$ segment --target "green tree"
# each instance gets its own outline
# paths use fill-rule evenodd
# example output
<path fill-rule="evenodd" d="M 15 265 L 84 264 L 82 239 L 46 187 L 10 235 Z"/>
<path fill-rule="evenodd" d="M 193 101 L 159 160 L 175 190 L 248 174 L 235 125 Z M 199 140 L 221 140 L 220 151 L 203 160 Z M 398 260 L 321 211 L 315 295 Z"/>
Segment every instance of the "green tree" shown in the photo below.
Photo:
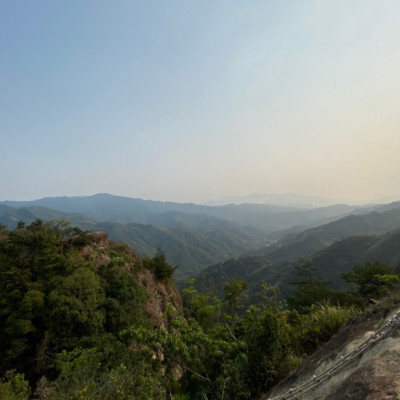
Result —
<path fill-rule="evenodd" d="M 0 399 L 5 400 L 29 400 L 31 390 L 28 381 L 24 380 L 24 375 L 16 373 L 16 370 L 7 371 L 4 378 L 0 380 Z"/>
<path fill-rule="evenodd" d="M 231 313 L 234 309 L 239 308 L 244 297 L 244 293 L 248 287 L 248 284 L 243 278 L 237 277 L 231 279 L 225 283 L 224 289 L 225 295 L 225 300 L 227 304 L 228 308 L 228 312 Z"/>
<path fill-rule="evenodd" d="M 143 259 L 143 263 L 145 267 L 154 273 L 158 279 L 163 280 L 167 279 L 172 278 L 175 268 L 170 264 L 168 262 L 165 254 L 161 248 L 158 248 L 156 253 L 153 258 L 149 258 Z"/>
<path fill-rule="evenodd" d="M 350 271 L 341 275 L 346 281 L 354 285 L 353 288 L 353 292 L 355 296 L 355 302 L 357 302 L 357 297 L 363 305 L 369 298 L 373 297 L 380 298 L 385 295 L 397 285 L 400 281 L 399 276 L 392 267 L 376 262 L 374 263 L 368 263 L 363 266 L 357 265 Z"/>
<path fill-rule="evenodd" d="M 53 328 L 58 338 L 67 338 L 79 337 L 83 335 L 90 335 L 97 332 L 101 332 L 105 319 L 105 311 L 103 307 L 105 298 L 104 291 L 100 284 L 100 277 L 93 271 L 85 267 L 79 267 L 72 274 L 63 279 L 56 289 L 49 294 L 49 302 L 51 309 L 50 315 L 53 322 Z"/>
<path fill-rule="evenodd" d="M 8 230 L 6 226 L 2 224 L 0 224 L 0 235 L 6 235 L 8 234 Z"/>
<path fill-rule="evenodd" d="M 131 270 L 127 270 L 118 265 L 119 261 L 115 264 L 115 257 L 110 264 L 101 267 L 98 272 L 101 278 L 101 283 L 105 293 L 105 300 L 104 305 L 106 313 L 105 326 L 106 330 L 117 335 L 122 330 L 130 326 L 146 325 L 149 323 L 145 316 L 143 305 L 148 300 L 148 295 L 138 283 L 137 278 Z"/>
<path fill-rule="evenodd" d="M 55 361 L 57 354 L 63 350 L 70 352 L 76 348 L 89 349 L 105 348 L 104 335 L 114 338 L 123 348 L 118 354 L 133 354 L 121 342 L 118 336 L 120 330 L 129 326 L 150 325 L 145 315 L 143 306 L 147 298 L 137 279 L 138 268 L 127 268 L 125 260 L 130 257 L 125 248 L 114 246 L 110 248 L 111 264 L 100 267 L 94 265 L 94 259 L 82 250 L 83 243 L 91 237 L 80 230 L 36 221 L 30 225 L 19 224 L 18 228 L 0 235 L 0 360 L 0 379 L 5 376 L 7 370 L 15 369 L 19 372 L 23 372 L 34 386 L 41 376 L 47 379 L 51 386 L 58 374 Z M 131 362 L 129 356 L 124 364 L 129 372 L 135 374 L 135 365 L 140 365 L 140 361 Z M 112 368 L 116 369 L 120 364 L 113 364 Z M 109 351 L 108 357 L 117 352 Z M 93 253 L 97 251 L 93 243 Z M 153 373 L 150 367 L 149 377 Z"/>
<path fill-rule="evenodd" d="M 194 288 L 195 279 L 192 279 L 187 282 L 190 285 L 183 290 L 183 304 L 186 317 L 196 320 L 200 325 L 201 327 L 206 329 L 214 326 L 221 321 L 221 301 L 218 297 L 208 294 L 200 293 Z"/>
<path fill-rule="evenodd" d="M 291 283 L 297 286 L 296 291 L 290 296 L 287 299 L 288 306 L 293 309 L 306 310 L 314 304 L 320 303 L 335 298 L 335 293 L 330 287 L 328 282 L 320 280 L 313 265 L 309 262 L 297 268 L 297 271 L 302 280 Z"/>
<path fill-rule="evenodd" d="M 163 354 L 163 361 L 167 374 L 171 375 L 177 367 L 184 373 L 180 380 L 181 391 L 189 395 L 189 399 L 201 399 L 203 394 L 208 395 L 210 399 L 226 400 L 235 398 L 236 394 L 233 389 L 237 384 L 239 376 L 237 372 L 245 367 L 246 359 L 243 353 L 244 343 L 239 341 L 232 341 L 227 335 L 217 334 L 211 331 L 207 332 L 193 319 L 187 320 L 181 317 L 176 317 L 173 321 L 173 326 L 176 333 L 170 333 L 163 329 L 159 330 L 152 330 L 141 328 L 126 331 L 121 334 L 127 341 L 132 340 L 141 345 L 149 346 L 154 354 Z"/>
<path fill-rule="evenodd" d="M 148 366 L 134 352 L 127 352 L 126 347 L 114 340 L 107 338 L 94 347 L 85 349 L 77 347 L 68 352 L 64 350 L 57 355 L 55 362 L 56 367 L 59 372 L 54 382 L 42 377 L 36 390 L 36 395 L 39 399 L 66 400 L 146 400 L 156 398 L 156 395 L 163 392 L 161 376 L 156 370 L 151 368 L 151 362 Z"/>

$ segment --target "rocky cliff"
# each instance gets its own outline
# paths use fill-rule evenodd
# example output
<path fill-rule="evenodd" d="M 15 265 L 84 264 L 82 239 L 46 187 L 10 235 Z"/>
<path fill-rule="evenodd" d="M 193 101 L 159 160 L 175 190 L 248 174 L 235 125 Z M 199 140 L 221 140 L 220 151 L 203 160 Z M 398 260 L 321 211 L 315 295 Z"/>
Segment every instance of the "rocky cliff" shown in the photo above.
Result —
<path fill-rule="evenodd" d="M 281 400 L 394 400 L 400 399 L 400 293 L 395 291 L 391 296 L 381 301 L 367 312 L 354 318 L 313 355 L 308 358 L 292 373 L 262 399 Z"/>
<path fill-rule="evenodd" d="M 98 232 L 94 233 L 90 233 L 90 244 L 83 248 L 82 253 L 83 256 L 92 259 L 97 267 L 110 263 L 112 259 L 113 253 L 118 255 L 123 254 L 126 261 L 120 266 L 125 269 L 137 271 L 138 282 L 145 290 L 149 295 L 146 303 L 144 309 L 148 317 L 157 328 L 168 328 L 166 319 L 163 318 L 163 314 L 167 311 L 167 304 L 171 305 L 180 315 L 182 312 L 182 300 L 178 291 L 174 283 L 170 280 L 161 280 L 156 277 L 155 274 L 144 267 L 139 256 L 125 244 L 109 240 L 107 233 L 103 232 Z"/>

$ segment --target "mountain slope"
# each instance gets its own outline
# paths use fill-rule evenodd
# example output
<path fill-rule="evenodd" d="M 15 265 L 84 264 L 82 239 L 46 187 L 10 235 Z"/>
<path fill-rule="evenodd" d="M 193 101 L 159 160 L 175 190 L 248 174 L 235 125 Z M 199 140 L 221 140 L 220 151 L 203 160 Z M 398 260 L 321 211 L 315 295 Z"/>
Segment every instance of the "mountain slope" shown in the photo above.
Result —
<path fill-rule="evenodd" d="M 14 229 L 19 221 L 22 221 L 29 224 L 37 219 L 40 219 L 44 221 L 54 221 L 65 220 L 70 222 L 74 226 L 78 226 L 82 228 L 89 228 L 97 222 L 93 219 L 80 213 L 69 213 L 57 211 L 47 207 L 37 206 L 33 206 L 17 208 L 0 204 L 0 223 L 6 226 L 10 229 Z"/>
<path fill-rule="evenodd" d="M 354 399 L 373 400 L 377 399 L 382 400 L 396 399 L 400 398 L 400 365 L 398 361 L 400 356 L 400 340 L 398 326 L 389 324 L 395 313 L 397 320 L 400 316 L 399 309 L 400 305 L 398 294 L 394 293 L 382 301 L 367 313 L 354 318 L 316 352 L 309 357 L 294 371 L 268 393 L 262 400 L 268 399 L 275 400 L 291 399 L 306 400 L 349 400 Z M 373 337 L 374 332 L 389 332 L 388 336 Z M 337 367 L 343 364 L 341 368 Z"/>
<path fill-rule="evenodd" d="M 198 229 L 183 226 L 173 227 L 159 227 L 152 225 L 144 225 L 131 223 L 127 224 L 120 224 L 108 222 L 95 224 L 94 229 L 106 231 L 112 240 L 125 242 L 141 256 L 152 256 L 158 248 L 162 248 L 170 262 L 178 267 L 175 273 L 176 279 L 185 279 L 199 272 L 206 267 L 217 260 L 221 261 L 229 258 L 238 256 L 247 250 L 261 243 L 261 236 L 255 232 L 249 233 L 242 229 L 224 231 L 220 230 L 203 231 Z"/>
<path fill-rule="evenodd" d="M 196 278 L 203 289 L 210 288 L 210 282 L 214 282 L 219 292 L 223 289 L 224 282 L 233 277 L 240 276 L 247 280 L 253 293 L 259 292 L 259 283 L 263 281 L 279 286 L 283 294 L 287 295 L 291 289 L 290 282 L 298 280 L 296 267 L 310 261 L 321 279 L 331 282 L 334 288 L 341 288 L 345 283 L 340 277 L 341 273 L 349 271 L 356 264 L 379 261 L 390 265 L 396 268 L 400 268 L 400 213 L 400 209 L 392 209 L 381 213 L 375 212 L 365 215 L 345 217 L 341 220 L 307 231 L 293 237 L 288 238 L 261 250 L 251 252 L 237 259 L 228 260 L 222 263 L 207 268 Z M 364 234 L 356 236 L 355 231 Z M 394 226 L 398 230 L 391 231 Z"/>
<path fill-rule="evenodd" d="M 146 224 L 150 223 L 158 225 L 165 223 L 165 212 L 181 212 L 181 222 L 187 225 L 191 224 L 186 222 L 183 214 L 202 214 L 237 223 L 243 226 L 250 226 L 267 233 L 288 229 L 296 225 L 309 226 L 315 226 L 348 214 L 358 209 L 354 206 L 339 205 L 319 208 L 310 210 L 291 207 L 283 207 L 268 205 L 248 204 L 217 206 L 206 206 L 188 203 L 181 203 L 163 202 L 103 194 L 97 194 L 92 196 L 78 197 L 64 197 L 46 198 L 33 201 L 5 201 L 0 203 L 9 206 L 19 208 L 33 206 L 42 206 L 63 212 L 84 214 L 99 221 L 110 221 L 124 223 L 132 222 Z M 193 219 L 189 216 L 189 220 Z"/>
<path fill-rule="evenodd" d="M 379 233 L 400 225 L 400 209 L 395 209 L 363 215 L 351 215 L 323 226 L 309 230 L 297 235 L 290 235 L 276 244 L 257 251 L 252 250 L 271 242 L 264 233 L 274 229 L 300 223 L 312 224 L 336 218 L 344 213 L 362 211 L 349 206 L 340 205 L 310 210 L 297 210 L 271 206 L 248 204 L 214 207 L 150 201 L 103 194 L 93 196 L 77 198 L 64 197 L 43 199 L 32 202 L 3 202 L 0 206 L 0 222 L 12 228 L 16 226 L 18 220 L 30 222 L 38 218 L 45 220 L 57 220 L 64 219 L 81 228 L 107 231 L 112 239 L 126 242 L 142 256 L 154 254 L 158 247 L 162 247 L 171 263 L 178 265 L 177 278 L 184 279 L 197 273 L 208 266 L 251 251 L 247 256 L 247 264 L 251 256 L 256 257 L 255 266 L 246 267 L 251 271 L 265 269 L 261 266 L 284 260 L 295 260 L 300 257 L 310 255 L 349 235 Z M 28 206 L 28 204 L 45 204 L 58 207 L 61 211 L 38 205 Z M 123 224 L 118 221 L 139 220 L 148 222 Z M 111 222 L 96 223 L 95 216 L 100 217 Z M 4 203 L 15 205 L 24 203 L 24 207 L 17 209 Z M 90 217 L 77 212 L 90 212 Z M 262 263 L 258 258 L 267 259 Z M 242 261 L 236 265 L 245 265 Z"/>
<path fill-rule="evenodd" d="M 207 202 L 208 205 L 239 204 L 245 203 L 278 205 L 299 207 L 306 208 L 313 208 L 321 206 L 327 206 L 335 203 L 335 201 L 320 197 L 314 196 L 309 196 L 291 193 L 277 194 L 255 193 L 251 193 L 253 194 L 238 196 L 232 196 L 224 197 Z"/>
<path fill-rule="evenodd" d="M 36 399 L 124 399 L 129 398 L 154 399 L 157 394 L 152 388 L 163 385 L 160 365 L 152 359 L 149 351 L 122 339 L 120 333 L 126 329 L 149 329 L 153 332 L 159 328 L 172 329 L 171 321 L 164 317 L 167 310 L 182 315 L 182 300 L 172 280 L 167 277 L 160 276 L 155 264 L 150 265 L 142 260 L 124 244 L 110 241 L 105 233 L 92 233 L 76 230 L 72 231 L 39 221 L 27 226 L 21 226 L 13 231 L 2 230 L 0 237 L 0 297 L 1 301 L 0 324 L 0 399 L 27 400 L 33 398 L 33 391 Z M 33 386 L 30 396 L 29 384 Z"/>
<path fill-rule="evenodd" d="M 28 224 L 38 219 L 46 221 L 55 221 L 64 220 L 68 221 L 74 226 L 95 231 L 106 231 L 112 240 L 125 242 L 141 256 L 152 256 L 158 248 L 162 248 L 170 262 L 177 266 L 176 279 L 184 279 L 197 273 L 206 267 L 217 262 L 233 257 L 238 257 L 243 253 L 263 244 L 263 234 L 252 228 L 245 228 L 228 221 L 221 220 L 215 217 L 199 214 L 184 214 L 185 221 L 189 220 L 192 226 L 187 226 L 180 221 L 181 213 L 172 212 L 163 214 L 170 226 L 159 226 L 130 223 L 124 224 L 113 222 L 98 222 L 87 216 L 75 213 L 66 213 L 39 206 L 23 207 L 18 209 L 0 204 L 0 223 L 5 225 L 10 229 L 14 229 L 19 221 L 23 221 Z"/>
<path fill-rule="evenodd" d="M 367 214 L 357 215 L 350 215 L 324 225 L 314 228 L 306 230 L 298 234 L 287 235 L 287 236 L 273 245 L 254 251 L 249 255 L 260 256 L 264 256 L 271 260 L 275 261 L 285 259 L 294 259 L 303 256 L 307 256 L 332 244 L 349 236 L 364 235 L 379 235 L 400 228 L 400 208 L 383 208 L 382 212 L 375 211 Z"/>

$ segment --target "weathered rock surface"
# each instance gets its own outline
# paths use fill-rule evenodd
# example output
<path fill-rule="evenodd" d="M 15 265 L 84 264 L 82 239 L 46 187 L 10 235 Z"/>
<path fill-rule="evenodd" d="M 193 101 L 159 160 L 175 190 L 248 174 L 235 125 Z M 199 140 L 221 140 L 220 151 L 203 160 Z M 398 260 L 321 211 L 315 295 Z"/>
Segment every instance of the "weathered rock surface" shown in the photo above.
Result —
<path fill-rule="evenodd" d="M 182 301 L 178 291 L 175 286 L 157 279 L 153 273 L 148 270 L 143 268 L 139 273 L 138 279 L 140 283 L 150 295 L 148 302 L 145 304 L 144 309 L 148 317 L 153 323 L 155 327 L 168 329 L 167 322 L 163 315 L 167 310 L 167 305 L 170 304 L 174 309 L 174 310 L 180 314 L 182 313 Z"/>
<path fill-rule="evenodd" d="M 120 254 L 125 254 L 127 260 L 121 267 L 128 270 L 133 270 L 137 272 L 137 276 L 138 282 L 145 290 L 149 294 L 149 298 L 144 307 L 145 312 L 156 328 L 164 328 L 168 329 L 168 322 L 163 316 L 167 310 L 167 305 L 170 304 L 178 314 L 182 314 L 182 300 L 178 291 L 174 284 L 168 280 L 160 280 L 150 271 L 142 266 L 140 257 L 126 245 L 109 240 L 106 232 L 97 232 L 95 233 L 90 233 L 91 243 L 82 250 L 82 255 L 93 259 L 96 267 L 109 264 L 112 259 L 112 253 L 116 251 Z"/>
<path fill-rule="evenodd" d="M 291 395 L 290 390 L 318 376 L 343 357 L 366 341 L 394 314 L 399 310 L 398 294 L 394 294 L 378 304 L 367 314 L 354 318 L 313 355 L 309 357 L 292 373 L 266 396 L 262 399 L 312 400 L 400 400 L 400 328 L 395 329 L 391 335 L 370 346 L 360 355 L 356 357 L 343 368 L 333 373 L 330 378 L 314 385 L 309 391 Z"/>

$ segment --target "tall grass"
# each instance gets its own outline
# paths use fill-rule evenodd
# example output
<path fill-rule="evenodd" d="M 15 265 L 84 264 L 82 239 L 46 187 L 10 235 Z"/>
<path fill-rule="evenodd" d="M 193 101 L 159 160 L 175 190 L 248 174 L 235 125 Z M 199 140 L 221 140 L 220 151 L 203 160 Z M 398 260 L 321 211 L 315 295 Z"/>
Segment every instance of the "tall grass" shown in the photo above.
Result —
<path fill-rule="evenodd" d="M 297 337 L 299 348 L 308 353 L 314 350 L 320 344 L 328 340 L 335 333 L 353 316 L 359 312 L 355 307 L 350 307 L 334 306 L 327 304 L 317 304 L 312 307 L 309 314 L 299 316 L 297 328 Z"/>

